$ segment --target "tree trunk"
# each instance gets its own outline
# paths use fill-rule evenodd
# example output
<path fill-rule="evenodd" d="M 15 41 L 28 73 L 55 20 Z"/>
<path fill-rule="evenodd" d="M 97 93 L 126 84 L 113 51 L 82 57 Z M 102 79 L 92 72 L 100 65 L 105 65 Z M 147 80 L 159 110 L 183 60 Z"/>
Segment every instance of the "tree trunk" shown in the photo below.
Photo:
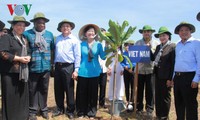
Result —
<path fill-rule="evenodd" d="M 112 120 L 113 115 L 114 113 L 114 111 L 115 107 L 114 109 L 115 101 L 115 92 L 116 86 L 115 88 L 116 84 L 116 69 L 118 61 L 118 52 L 117 50 L 115 57 L 114 70 L 113 83 L 113 95 L 112 108 L 111 120 Z"/>

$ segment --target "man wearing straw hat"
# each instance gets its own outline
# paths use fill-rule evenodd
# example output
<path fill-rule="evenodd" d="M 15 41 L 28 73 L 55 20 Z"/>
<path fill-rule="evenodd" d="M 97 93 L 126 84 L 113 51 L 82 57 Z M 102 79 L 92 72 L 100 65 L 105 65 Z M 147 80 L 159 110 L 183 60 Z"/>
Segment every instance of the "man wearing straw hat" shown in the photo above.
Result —
<path fill-rule="evenodd" d="M 178 36 L 182 39 L 177 43 L 175 51 L 176 58 L 175 56 L 174 79 L 173 77 L 174 85 L 174 90 L 175 106 L 176 110 L 177 120 L 184 120 L 186 116 L 186 120 L 198 120 L 198 104 L 197 99 L 198 89 L 198 85 L 200 78 L 200 52 L 199 48 L 200 44 L 200 41 L 194 38 L 193 38 L 191 34 L 195 32 L 195 26 L 191 24 L 186 22 L 182 22 L 177 26 L 176 27 L 174 33 L 180 35 Z"/>
<path fill-rule="evenodd" d="M 48 19 L 47 19 L 43 13 L 39 12 L 35 14 L 33 19 L 29 21 L 34 22 L 34 27 L 31 29 L 25 32 L 24 34 L 27 38 L 29 42 L 31 53 L 31 61 L 29 65 L 30 69 L 29 84 L 29 101 L 30 119 L 35 120 L 37 119 L 36 114 L 38 113 L 38 109 L 40 111 L 43 118 L 47 119 L 49 118 L 48 114 L 47 101 L 48 90 L 50 74 L 51 64 L 53 64 L 53 58 L 52 54 L 54 49 L 54 39 L 53 34 L 45 29 L 45 24 L 50 20 Z"/>
<path fill-rule="evenodd" d="M 74 80 L 72 79 L 77 79 L 78 75 L 78 70 L 80 66 L 81 54 L 80 46 L 80 42 L 71 32 L 75 27 L 74 23 L 65 19 L 59 23 L 58 26 L 57 30 L 62 33 L 62 34 L 57 37 L 55 43 L 55 61 L 54 59 L 55 67 L 55 78 L 54 85 L 55 99 L 57 107 L 57 110 L 53 113 L 52 117 L 54 117 L 63 114 L 65 110 L 64 103 L 64 94 L 66 94 L 66 100 L 67 104 L 66 113 L 68 115 L 69 119 L 73 119 L 74 117 L 75 104 L 74 95 Z"/>
<path fill-rule="evenodd" d="M 145 93 L 146 107 L 146 112 L 148 117 L 152 117 L 152 113 L 154 108 L 153 85 L 153 81 L 152 77 L 153 71 L 153 63 L 151 62 L 147 63 L 138 63 L 138 82 L 137 107 L 137 113 L 138 115 L 142 115 L 143 111 L 143 104 L 144 86 L 145 88 Z M 156 46 L 160 43 L 157 41 L 152 39 L 152 33 L 156 31 L 150 27 L 152 26 L 146 25 L 143 28 L 138 31 L 142 34 L 143 38 L 135 43 L 135 45 L 148 46 L 150 47 L 152 52 L 155 52 Z"/>

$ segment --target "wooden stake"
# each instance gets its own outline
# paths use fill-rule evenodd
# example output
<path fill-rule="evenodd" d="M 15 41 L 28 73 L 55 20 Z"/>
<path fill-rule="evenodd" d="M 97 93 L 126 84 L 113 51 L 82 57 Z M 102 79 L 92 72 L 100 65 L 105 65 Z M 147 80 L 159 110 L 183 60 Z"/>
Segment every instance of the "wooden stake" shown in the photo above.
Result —
<path fill-rule="evenodd" d="M 137 93 L 138 79 L 138 63 L 136 63 L 135 71 L 134 78 L 134 112 L 136 115 L 137 103 Z"/>

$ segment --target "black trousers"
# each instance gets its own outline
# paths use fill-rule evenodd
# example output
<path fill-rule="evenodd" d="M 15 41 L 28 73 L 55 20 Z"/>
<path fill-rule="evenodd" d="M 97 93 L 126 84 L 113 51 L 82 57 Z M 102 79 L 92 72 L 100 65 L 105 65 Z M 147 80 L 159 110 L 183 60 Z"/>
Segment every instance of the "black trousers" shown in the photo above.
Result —
<path fill-rule="evenodd" d="M 56 63 L 55 68 L 54 85 L 55 99 L 58 110 L 63 111 L 64 113 L 65 109 L 64 105 L 65 93 L 66 95 L 66 102 L 67 106 L 66 111 L 67 114 L 73 114 L 75 109 L 74 91 L 74 80 L 72 78 L 72 74 L 74 71 L 74 64 L 67 63 L 60 65 Z"/>
<path fill-rule="evenodd" d="M 105 101 L 106 89 L 107 77 L 107 73 L 102 73 L 100 74 L 99 83 L 99 104 L 100 106 L 104 106 L 105 105 Z"/>
<path fill-rule="evenodd" d="M 37 114 L 39 110 L 44 113 L 48 112 L 47 103 L 48 90 L 49 84 L 50 72 L 46 71 L 48 72 L 36 73 L 30 73 L 29 76 L 29 110 L 30 114 Z"/>
<path fill-rule="evenodd" d="M 89 117 L 94 117 L 96 116 L 97 108 L 98 91 L 98 85 L 99 77 L 94 77 L 90 78 L 80 77 L 79 75 L 77 83 L 76 99 L 76 103 L 77 115 L 80 116 L 87 115 Z"/>
<path fill-rule="evenodd" d="M 191 84 L 195 74 L 195 72 L 186 72 L 188 73 L 175 74 L 174 81 L 174 91 L 175 103 L 177 118 L 177 120 L 185 120 L 185 116 L 186 116 L 186 120 L 198 120 L 198 112 L 197 108 L 198 108 L 197 98 L 198 88 L 191 88 Z"/>
<path fill-rule="evenodd" d="M 124 70 L 123 75 L 124 73 L 124 81 L 125 87 L 126 101 L 130 102 L 133 101 L 133 89 L 134 77 L 133 73 L 128 72 L 130 71 Z"/>
<path fill-rule="evenodd" d="M 155 83 L 155 104 L 156 112 L 156 116 L 162 118 L 163 120 L 165 119 L 167 120 L 168 118 L 171 102 L 171 87 L 167 87 L 166 82 L 168 81 L 165 79 L 158 79 L 156 76 Z"/>
<path fill-rule="evenodd" d="M 0 119 L 1 120 L 27 120 L 29 115 L 29 110 L 28 108 L 29 104 L 28 83 L 26 82 L 19 81 L 19 74 L 17 73 L 3 73 L 1 74 L 2 92 L 2 115 Z"/>
<path fill-rule="evenodd" d="M 138 90 L 137 94 L 138 92 L 137 99 L 137 109 L 138 111 L 142 111 L 144 106 L 143 103 L 144 89 L 145 87 L 145 93 L 146 107 L 145 107 L 147 112 L 148 112 L 152 113 L 154 108 L 154 103 L 153 88 L 153 82 L 151 78 L 152 76 L 152 74 L 138 74 Z"/>

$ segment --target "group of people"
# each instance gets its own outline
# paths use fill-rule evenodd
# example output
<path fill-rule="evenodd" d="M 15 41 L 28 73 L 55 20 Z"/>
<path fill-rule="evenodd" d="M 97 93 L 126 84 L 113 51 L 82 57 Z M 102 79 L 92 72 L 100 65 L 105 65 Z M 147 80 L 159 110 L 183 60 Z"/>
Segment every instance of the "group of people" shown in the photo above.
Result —
<path fill-rule="evenodd" d="M 71 32 L 75 27 L 74 23 L 65 19 L 59 23 L 57 29 L 61 34 L 54 39 L 53 34 L 44 27 L 49 20 L 43 13 L 39 12 L 34 15 L 34 17 L 28 22 L 23 16 L 14 16 L 13 20 L 8 21 L 11 25 L 10 34 L 2 34 L 0 40 L 0 58 L 1 72 L 2 94 L 2 120 L 37 120 L 37 115 L 41 115 L 44 119 L 49 119 L 48 112 L 47 99 L 50 75 L 54 75 L 54 86 L 55 100 L 57 108 L 52 114 L 52 118 L 64 114 L 65 113 L 70 119 L 74 118 L 75 109 L 79 118 L 86 116 L 92 119 L 96 116 L 97 109 L 98 89 L 99 83 L 101 87 L 101 97 L 99 101 L 101 107 L 105 107 L 105 91 L 107 76 L 102 71 L 103 64 L 100 65 L 99 59 L 106 60 L 106 55 L 105 50 L 106 46 L 103 48 L 101 43 L 97 41 L 97 32 L 100 28 L 94 24 L 87 24 L 81 28 L 79 34 L 79 41 Z M 74 96 L 74 80 L 77 80 L 76 102 Z M 32 21 L 34 26 L 32 29 L 25 31 L 25 27 L 29 26 Z M 5 25 L 2 21 L 1 23 L 2 30 Z M 102 72 L 101 78 L 103 79 L 100 83 L 99 77 Z M 67 106 L 65 109 L 65 95 L 66 97 L 66 102 Z"/>
<path fill-rule="evenodd" d="M 192 120 L 198 120 L 198 106 L 197 99 L 198 87 L 198 83 L 200 79 L 200 52 L 198 47 L 200 46 L 200 40 L 193 38 L 191 34 L 195 32 L 195 27 L 191 24 L 186 22 L 182 22 L 175 27 L 174 33 L 179 35 L 181 40 L 176 44 L 171 42 L 171 37 L 172 33 L 164 26 L 160 27 L 159 32 L 153 35 L 160 40 L 160 45 L 154 40 L 152 40 L 151 34 L 156 31 L 150 27 L 152 26 L 145 25 L 139 32 L 143 34 L 143 39 L 136 42 L 136 45 L 143 45 L 151 47 L 151 58 L 152 62 L 148 63 L 138 63 L 138 74 L 137 111 L 137 115 L 143 115 L 143 100 L 144 86 L 145 88 L 145 95 L 146 103 L 145 107 L 147 116 L 152 117 L 152 113 L 154 108 L 154 98 L 155 98 L 155 102 L 156 116 L 158 120 L 168 120 L 171 102 L 171 89 L 173 85 L 174 91 L 175 105 L 177 120 L 185 120 L 183 119 Z M 154 87 L 155 89 L 155 97 L 154 95 Z M 155 87 L 154 84 L 154 79 L 155 81 Z"/>
<path fill-rule="evenodd" d="M 3 32 L 5 24 L 0 21 L 0 68 L 2 88 L 2 120 L 37 120 L 37 114 L 41 115 L 44 119 L 49 119 L 47 103 L 47 99 L 50 75 L 54 75 L 54 90 L 56 106 L 56 110 L 52 114 L 52 118 L 66 113 L 70 120 L 74 118 L 75 111 L 79 118 L 87 117 L 93 120 L 96 115 L 98 102 L 98 88 L 100 85 L 99 102 L 99 106 L 106 109 L 105 99 L 107 76 L 110 76 L 108 98 L 111 102 L 115 98 L 118 100 L 123 100 L 124 92 L 126 97 L 126 101 L 131 104 L 136 103 L 137 115 L 141 116 L 144 115 L 144 90 L 145 92 L 145 109 L 147 116 L 151 117 L 154 110 L 154 97 L 155 101 L 156 116 L 158 120 L 168 120 L 171 102 L 171 88 L 174 87 L 174 93 L 176 113 L 178 120 L 198 120 L 198 104 L 196 99 L 198 91 L 198 83 L 200 79 L 200 51 L 198 47 L 200 46 L 200 41 L 191 36 L 195 31 L 195 26 L 186 22 L 182 22 L 175 28 L 174 33 L 179 35 L 181 40 L 177 44 L 171 43 L 171 37 L 172 33 L 165 26 L 161 27 L 154 36 L 161 41 L 153 40 L 152 36 L 155 31 L 151 26 L 146 25 L 138 31 L 142 34 L 142 39 L 135 42 L 131 40 L 124 43 L 124 51 L 121 45 L 117 52 L 129 57 L 129 46 L 132 45 L 146 46 L 150 47 L 151 55 L 151 62 L 147 63 L 138 63 L 138 82 L 137 101 L 133 101 L 133 81 L 136 63 L 129 64 L 127 59 L 117 63 L 117 70 L 114 72 L 114 62 L 110 63 L 109 68 L 105 67 L 106 50 L 110 46 L 103 40 L 100 44 L 97 33 L 100 30 L 106 33 L 105 29 L 101 28 L 94 24 L 85 24 L 79 31 L 79 39 L 72 34 L 72 30 L 76 27 L 74 23 L 65 19 L 59 23 L 57 29 L 61 34 L 55 38 L 51 32 L 44 27 L 49 20 L 43 13 L 39 12 L 28 22 L 23 16 L 16 16 L 11 20 L 7 22 L 11 24 L 10 32 Z M 114 74 L 116 74 L 116 93 L 113 97 L 113 82 Z M 29 26 L 31 21 L 35 27 L 25 31 L 25 27 Z M 77 82 L 76 96 L 74 93 L 75 79 Z M 200 22 L 200 12 L 197 17 Z M 65 96 L 66 98 L 66 109 L 65 106 Z M 155 97 L 154 94 L 154 87 L 155 89 Z"/>

